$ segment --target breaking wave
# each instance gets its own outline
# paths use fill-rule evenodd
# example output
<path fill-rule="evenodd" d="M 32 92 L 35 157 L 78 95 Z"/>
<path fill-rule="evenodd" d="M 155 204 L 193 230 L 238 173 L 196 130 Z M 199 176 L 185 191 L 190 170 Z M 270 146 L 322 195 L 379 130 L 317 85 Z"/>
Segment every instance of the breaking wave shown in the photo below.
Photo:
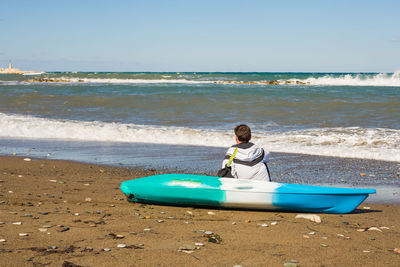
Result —
<path fill-rule="evenodd" d="M 87 141 L 114 142 L 127 142 L 205 146 L 228 147 L 234 142 L 231 130 L 226 131 L 197 129 L 182 127 L 149 126 L 143 125 L 116 123 L 108 123 L 96 121 L 83 121 L 51 119 L 20 115 L 12 115 L 0 113 L 0 138 L 9 138 L 48 139 Z M 299 153 L 330 156 L 359 158 L 392 161 L 400 162 L 400 130 L 378 128 L 372 129 L 356 127 L 339 127 L 333 128 L 312 129 L 283 132 L 264 132 L 254 133 L 253 141 L 270 151 L 276 152 Z"/>
<path fill-rule="evenodd" d="M 400 86 L 400 71 L 397 71 L 392 74 L 379 73 L 374 75 L 360 74 L 347 74 L 339 77 L 332 75 L 326 75 L 322 77 L 316 78 L 312 77 L 301 81 L 311 85 L 336 85 L 341 86 L 339 85 L 356 86 L 391 86 L 395 87 Z"/>

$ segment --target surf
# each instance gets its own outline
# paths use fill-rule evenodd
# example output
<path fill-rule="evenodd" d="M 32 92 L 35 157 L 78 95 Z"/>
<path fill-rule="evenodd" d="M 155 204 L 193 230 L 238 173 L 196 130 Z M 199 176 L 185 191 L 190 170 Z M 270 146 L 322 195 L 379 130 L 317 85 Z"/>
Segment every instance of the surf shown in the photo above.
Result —
<path fill-rule="evenodd" d="M 205 146 L 216 147 L 229 147 L 233 144 L 232 129 L 210 129 L 170 126 L 145 125 L 126 123 L 56 119 L 43 118 L 25 115 L 0 113 L 0 138 L 19 138 L 36 139 L 117 142 L 181 145 Z M 272 152 L 300 153 L 314 155 L 370 159 L 400 162 L 400 130 L 381 128 L 342 127 L 323 128 L 283 131 L 255 131 L 253 135 L 253 142 Z"/>

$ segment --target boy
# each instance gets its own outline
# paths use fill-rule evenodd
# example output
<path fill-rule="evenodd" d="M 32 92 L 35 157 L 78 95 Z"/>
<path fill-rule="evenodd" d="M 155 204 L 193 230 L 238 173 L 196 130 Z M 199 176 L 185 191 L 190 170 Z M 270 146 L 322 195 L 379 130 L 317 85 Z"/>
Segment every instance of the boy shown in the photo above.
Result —
<path fill-rule="evenodd" d="M 222 163 L 222 169 L 228 163 L 230 158 L 237 148 L 237 151 L 231 163 L 231 172 L 234 178 L 243 179 L 261 180 L 270 181 L 268 170 L 266 164 L 269 160 L 270 152 L 264 152 L 264 150 L 258 146 L 250 142 L 251 136 L 251 131 L 249 127 L 244 124 L 236 126 L 234 130 L 235 134 L 236 144 L 230 147 L 227 152 Z"/>

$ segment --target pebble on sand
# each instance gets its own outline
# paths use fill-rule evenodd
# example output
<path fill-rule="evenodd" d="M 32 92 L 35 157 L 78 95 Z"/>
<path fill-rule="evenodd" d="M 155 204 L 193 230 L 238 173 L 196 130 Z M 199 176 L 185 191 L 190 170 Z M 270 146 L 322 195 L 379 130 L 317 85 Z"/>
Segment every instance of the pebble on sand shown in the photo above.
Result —
<path fill-rule="evenodd" d="M 284 263 L 284 267 L 297 267 L 298 265 L 296 260 L 291 260 L 288 262 Z"/>
<path fill-rule="evenodd" d="M 19 233 L 19 236 L 24 237 L 24 236 L 28 236 L 30 234 L 26 233 Z"/>
<path fill-rule="evenodd" d="M 108 252 L 112 250 L 108 248 L 107 248 L 105 248 L 102 250 Z"/>
<path fill-rule="evenodd" d="M 118 244 L 117 247 L 120 248 L 124 248 L 128 245 L 121 243 L 123 244 Z"/>
<path fill-rule="evenodd" d="M 382 230 L 377 227 L 371 227 L 366 230 L 371 231 L 377 231 L 382 232 Z"/>
<path fill-rule="evenodd" d="M 299 214 L 295 217 L 296 219 L 300 218 L 307 219 L 314 222 L 319 223 L 321 223 L 321 220 L 320 216 L 319 216 L 315 214 Z"/>
<path fill-rule="evenodd" d="M 32 160 L 29 158 L 24 158 L 24 161 L 28 161 L 28 162 Z"/>
<path fill-rule="evenodd" d="M 394 250 L 393 251 L 398 254 L 400 254 L 400 248 L 394 248 Z"/>
<path fill-rule="evenodd" d="M 190 254 L 191 253 L 193 253 L 196 248 L 194 245 L 182 245 L 184 246 L 180 246 L 178 250 L 178 252 L 182 252 Z"/>
<path fill-rule="evenodd" d="M 0 239 L 0 242 L 6 242 L 6 240 L 4 239 Z"/>

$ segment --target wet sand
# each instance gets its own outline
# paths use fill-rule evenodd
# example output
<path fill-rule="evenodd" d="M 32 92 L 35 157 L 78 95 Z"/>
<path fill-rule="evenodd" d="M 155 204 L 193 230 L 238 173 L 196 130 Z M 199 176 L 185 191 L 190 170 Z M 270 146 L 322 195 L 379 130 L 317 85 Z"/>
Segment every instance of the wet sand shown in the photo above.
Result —
<path fill-rule="evenodd" d="M 119 187 L 121 181 L 158 173 L 158 171 L 113 167 L 64 161 L 33 159 L 29 161 L 16 157 L 0 157 L 0 266 L 196 266 L 285 266 L 335 266 L 400 266 L 400 254 L 395 252 L 395 248 L 400 248 L 400 205 L 363 203 L 353 213 L 344 215 L 318 214 L 322 220 L 321 224 L 304 219 L 295 219 L 297 213 L 266 211 L 244 211 L 207 209 L 136 204 L 127 202 Z M 203 231 L 210 231 L 222 238 L 212 239 Z M 117 247 L 122 243 L 126 247 Z"/>

